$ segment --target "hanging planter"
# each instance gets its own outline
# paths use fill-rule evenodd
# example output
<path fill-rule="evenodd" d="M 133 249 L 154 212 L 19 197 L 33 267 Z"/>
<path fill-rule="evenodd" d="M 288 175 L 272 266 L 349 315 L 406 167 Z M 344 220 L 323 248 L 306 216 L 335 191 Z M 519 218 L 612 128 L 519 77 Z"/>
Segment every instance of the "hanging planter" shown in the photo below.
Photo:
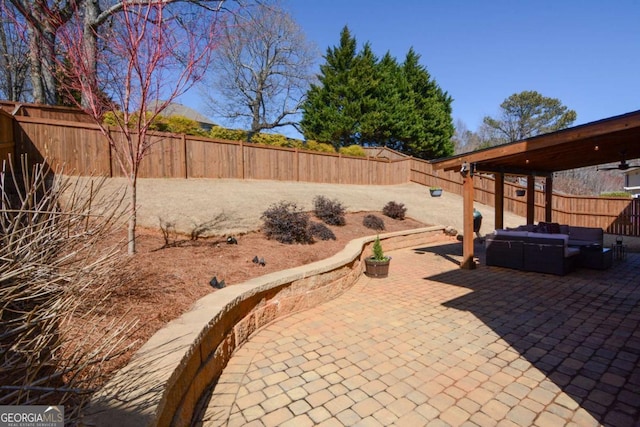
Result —
<path fill-rule="evenodd" d="M 440 197 L 442 194 L 442 188 L 438 187 L 431 187 L 429 191 L 430 191 L 431 198 L 432 197 Z"/>
<path fill-rule="evenodd" d="M 521 197 L 525 195 L 526 194 L 526 190 L 522 189 L 517 189 L 516 192 L 516 196 Z"/>

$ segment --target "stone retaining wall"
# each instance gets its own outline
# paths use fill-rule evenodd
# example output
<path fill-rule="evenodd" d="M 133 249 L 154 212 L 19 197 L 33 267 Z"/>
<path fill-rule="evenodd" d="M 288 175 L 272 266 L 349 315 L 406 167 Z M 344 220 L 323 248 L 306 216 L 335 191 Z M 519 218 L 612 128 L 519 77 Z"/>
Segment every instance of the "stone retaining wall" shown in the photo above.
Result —
<path fill-rule="evenodd" d="M 150 338 L 134 356 L 129 364 L 115 375 L 93 399 L 86 413 L 85 425 L 128 427 L 132 426 L 188 426 L 199 401 L 209 386 L 217 380 L 235 350 L 248 340 L 253 332 L 282 316 L 312 307 L 336 297 L 354 284 L 364 270 L 363 258 L 371 255 L 371 249 L 375 236 L 352 240 L 341 252 L 330 258 L 307 265 L 270 274 L 219 290 L 198 300 L 190 310 L 170 323 Z M 386 252 L 439 240 L 444 228 L 439 226 L 379 235 Z M 393 275 L 393 264 L 389 272 Z"/>

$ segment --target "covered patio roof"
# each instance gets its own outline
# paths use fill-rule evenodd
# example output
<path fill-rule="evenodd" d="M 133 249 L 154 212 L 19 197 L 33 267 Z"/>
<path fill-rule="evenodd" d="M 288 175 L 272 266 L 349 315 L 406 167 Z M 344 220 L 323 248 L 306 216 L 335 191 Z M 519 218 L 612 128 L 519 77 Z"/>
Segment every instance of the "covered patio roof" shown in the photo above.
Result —
<path fill-rule="evenodd" d="M 527 184 L 527 223 L 533 223 L 534 211 L 534 176 L 546 176 L 545 197 L 545 220 L 551 221 L 552 212 L 551 207 L 553 172 L 604 164 L 621 162 L 640 158 L 640 110 L 633 112 L 538 136 L 498 146 L 450 157 L 431 161 L 434 168 L 449 171 L 460 171 L 465 164 L 467 172 L 463 174 L 463 224 L 463 257 L 462 268 L 474 268 L 473 249 L 473 228 L 474 174 L 479 172 L 494 173 L 496 177 L 495 196 L 496 227 L 500 229 L 503 222 L 504 192 L 504 175 L 524 175 L 529 177 Z"/>
<path fill-rule="evenodd" d="M 489 148 L 442 159 L 436 159 L 431 162 L 436 169 L 459 170 L 464 162 L 475 165 L 475 170 L 479 172 L 492 172 L 510 175 L 524 175 L 547 176 L 553 172 L 609 163 L 640 158 L 640 110 L 633 112 L 534 137 L 499 146 Z"/>

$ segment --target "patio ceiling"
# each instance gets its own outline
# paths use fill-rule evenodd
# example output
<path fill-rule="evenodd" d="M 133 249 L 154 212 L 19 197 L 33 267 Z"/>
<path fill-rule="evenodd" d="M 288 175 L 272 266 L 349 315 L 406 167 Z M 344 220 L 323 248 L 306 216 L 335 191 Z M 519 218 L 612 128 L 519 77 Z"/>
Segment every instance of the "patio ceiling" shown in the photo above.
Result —
<path fill-rule="evenodd" d="M 476 172 L 494 172 L 515 175 L 549 176 L 553 172 L 610 163 L 619 163 L 623 157 L 628 161 L 640 158 L 640 110 L 633 112 L 530 138 L 503 145 L 441 159 L 437 159 L 430 162 L 436 169 L 453 170 L 460 170 L 463 163 L 474 164 Z"/>

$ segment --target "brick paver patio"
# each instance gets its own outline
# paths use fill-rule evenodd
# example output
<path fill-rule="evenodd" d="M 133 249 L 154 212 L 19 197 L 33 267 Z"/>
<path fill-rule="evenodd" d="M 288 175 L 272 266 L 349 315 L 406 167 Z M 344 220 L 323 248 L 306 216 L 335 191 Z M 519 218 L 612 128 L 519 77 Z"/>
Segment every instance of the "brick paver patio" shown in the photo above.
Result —
<path fill-rule="evenodd" d="M 336 300 L 277 321 L 258 332 L 234 355 L 212 392 L 208 405 L 200 417 L 202 426 L 297 426 L 421 426 L 634 426 L 640 424 L 640 254 L 631 254 L 607 271 L 583 269 L 562 277 L 480 266 L 474 271 L 459 270 L 459 243 L 403 250 L 389 253 L 393 257 L 389 279 L 361 278 L 354 287 Z"/>

